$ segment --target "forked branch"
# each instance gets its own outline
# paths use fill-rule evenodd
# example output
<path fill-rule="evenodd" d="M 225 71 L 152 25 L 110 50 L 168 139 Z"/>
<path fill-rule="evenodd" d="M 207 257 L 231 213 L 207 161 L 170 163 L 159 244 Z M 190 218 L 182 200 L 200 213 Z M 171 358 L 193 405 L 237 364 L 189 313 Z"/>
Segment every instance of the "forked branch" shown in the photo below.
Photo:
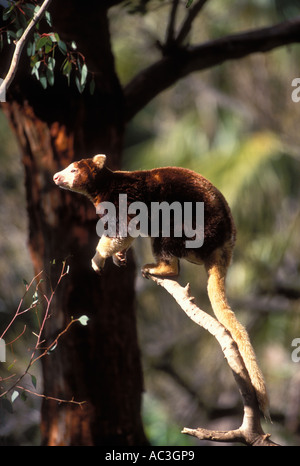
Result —
<path fill-rule="evenodd" d="M 300 42 L 300 15 L 292 20 L 288 20 L 270 27 L 264 27 L 249 31 L 237 33 L 208 41 L 201 44 L 179 48 L 171 54 L 166 56 L 139 72 L 124 88 L 126 115 L 127 122 L 131 119 L 147 104 L 162 91 L 173 85 L 179 80 L 193 72 L 208 69 L 227 61 L 243 58 L 251 54 L 260 52 L 264 53 L 284 45 Z M 191 9 L 185 24 L 180 30 L 176 39 L 177 44 L 181 45 L 191 25 L 190 22 L 193 18 Z M 193 8 L 195 12 L 206 3 L 199 0 Z M 172 28 L 169 37 L 173 33 Z"/>
<path fill-rule="evenodd" d="M 258 446 L 275 446 L 276 444 L 270 440 L 270 434 L 265 434 L 261 426 L 259 409 L 255 393 L 249 377 L 238 349 L 230 334 L 221 323 L 198 307 L 195 303 L 195 298 L 190 295 L 190 290 L 189 283 L 186 287 L 182 287 L 176 280 L 164 278 L 164 279 L 149 275 L 148 277 L 161 286 L 172 296 L 187 316 L 214 336 L 220 345 L 224 355 L 232 371 L 242 397 L 244 408 L 243 422 L 239 428 L 231 431 L 217 431 L 198 428 L 196 429 L 184 428 L 182 432 L 183 433 L 195 436 L 202 440 L 209 440 L 223 442 L 240 442 L 247 445 Z"/>

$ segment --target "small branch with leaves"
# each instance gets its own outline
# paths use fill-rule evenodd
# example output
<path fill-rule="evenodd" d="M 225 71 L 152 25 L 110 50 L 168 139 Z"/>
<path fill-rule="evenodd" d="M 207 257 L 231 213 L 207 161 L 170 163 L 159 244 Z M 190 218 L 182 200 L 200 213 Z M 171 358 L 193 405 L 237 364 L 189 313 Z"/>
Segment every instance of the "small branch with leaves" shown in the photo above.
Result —
<path fill-rule="evenodd" d="M 51 317 L 50 308 L 56 291 L 62 280 L 69 272 L 69 266 L 63 260 L 61 271 L 54 287 L 51 287 L 51 292 L 48 297 L 41 289 L 41 285 L 44 281 L 42 271 L 35 276 L 29 284 L 25 281 L 25 292 L 13 317 L 1 335 L 0 339 L 4 341 L 4 337 L 15 322 L 19 318 L 30 311 L 34 311 L 37 319 L 39 328 L 37 332 L 31 332 L 36 338 L 29 360 L 21 374 L 10 374 L 4 377 L 0 377 L 0 401 L 1 399 L 5 408 L 12 413 L 12 404 L 20 395 L 22 399 L 26 398 L 25 394 L 29 394 L 49 400 L 54 400 L 60 403 L 72 403 L 78 405 L 82 405 L 85 401 L 66 400 L 56 398 L 36 392 L 36 387 L 37 383 L 36 376 L 31 373 L 32 367 L 42 358 L 54 351 L 59 341 L 63 335 L 67 333 L 70 328 L 76 321 L 83 325 L 87 325 L 88 317 L 84 316 L 71 320 L 61 332 L 54 338 L 52 342 L 44 346 L 43 333 L 47 320 Z M 22 309 L 25 298 L 32 289 L 36 282 L 31 304 L 26 309 Z M 13 344 L 22 337 L 27 330 L 27 326 L 24 325 L 23 331 L 9 343 L 6 343 L 6 347 L 10 347 L 13 354 Z M 23 383 L 26 376 L 30 377 L 31 383 L 35 390 L 25 387 Z M 39 305 L 45 303 L 45 309 L 41 320 L 38 314 Z M 12 369 L 16 363 L 16 359 L 6 367 L 8 374 Z"/>
<path fill-rule="evenodd" d="M 0 86 L 0 96 L 5 95 L 17 71 L 22 51 L 26 43 L 26 49 L 27 55 L 30 59 L 31 73 L 40 83 L 44 89 L 54 85 L 55 77 L 55 69 L 57 64 L 56 51 L 60 52 L 64 58 L 61 67 L 62 74 L 66 76 L 69 86 L 72 71 L 74 70 L 75 83 L 79 93 L 83 92 L 89 80 L 89 93 L 94 94 L 95 86 L 94 73 L 89 71 L 86 63 L 85 56 L 78 50 L 75 41 L 68 43 L 62 40 L 58 33 L 54 31 L 40 33 L 39 22 L 44 16 L 49 28 L 52 28 L 52 18 L 48 9 L 52 0 L 44 0 L 40 6 L 24 0 L 16 2 L 11 2 L 11 5 L 4 10 L 2 16 L 5 25 L 0 30 L 0 51 L 3 47 L 4 39 L 5 35 L 8 45 L 15 44 L 15 48 L 8 72 Z"/>
<path fill-rule="evenodd" d="M 195 303 L 195 298 L 191 296 L 189 284 L 183 287 L 175 280 L 148 275 L 147 278 L 151 278 L 155 283 L 163 287 L 175 300 L 188 317 L 213 335 L 220 345 L 224 355 L 232 371 L 243 400 L 244 411 L 242 424 L 238 429 L 227 431 L 218 431 L 199 428 L 194 429 L 188 428 L 183 428 L 182 433 L 194 436 L 202 440 L 207 440 L 223 442 L 239 442 L 250 446 L 275 446 L 276 444 L 270 440 L 270 434 L 265 434 L 261 426 L 259 409 L 255 393 L 241 356 L 237 347 L 230 334 L 221 323 L 201 309 Z"/>
<path fill-rule="evenodd" d="M 23 48 L 26 42 L 28 37 L 32 30 L 38 22 L 43 16 L 50 4 L 52 0 L 44 0 L 41 6 L 36 8 L 32 18 L 20 37 L 15 43 L 15 48 L 8 72 L 5 78 L 2 82 L 0 86 L 0 95 L 4 94 L 9 87 L 14 77 L 17 70 Z M 9 8 L 13 9 L 14 5 Z"/>

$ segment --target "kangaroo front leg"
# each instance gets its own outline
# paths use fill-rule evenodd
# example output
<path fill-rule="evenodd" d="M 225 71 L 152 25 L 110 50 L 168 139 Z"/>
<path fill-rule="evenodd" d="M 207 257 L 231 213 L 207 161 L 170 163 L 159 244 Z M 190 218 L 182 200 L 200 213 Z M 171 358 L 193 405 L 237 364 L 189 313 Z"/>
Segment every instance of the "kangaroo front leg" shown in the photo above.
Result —
<path fill-rule="evenodd" d="M 113 238 L 103 235 L 100 239 L 96 248 L 96 253 L 92 260 L 92 267 L 94 271 L 100 274 L 105 264 L 105 260 L 109 257 L 113 256 L 120 261 L 124 261 L 126 257 L 126 251 L 130 246 L 134 238 L 129 236 L 124 238 L 115 237 Z"/>
<path fill-rule="evenodd" d="M 119 252 L 118 252 L 113 255 L 113 261 L 115 265 L 119 267 L 128 265 L 127 264 L 127 249 L 124 250 Z"/>

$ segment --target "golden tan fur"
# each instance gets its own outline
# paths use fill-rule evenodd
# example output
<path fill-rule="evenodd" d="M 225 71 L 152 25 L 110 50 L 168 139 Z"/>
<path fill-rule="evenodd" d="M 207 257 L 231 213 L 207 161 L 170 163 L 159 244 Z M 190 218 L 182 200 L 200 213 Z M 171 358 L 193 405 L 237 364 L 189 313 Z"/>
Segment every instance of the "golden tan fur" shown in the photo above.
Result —
<path fill-rule="evenodd" d="M 243 325 L 237 319 L 234 313 L 230 307 L 227 301 L 225 286 L 226 273 L 231 259 L 231 246 L 225 244 L 223 248 L 215 251 L 205 265 L 208 275 L 208 281 L 207 288 L 210 301 L 214 312 L 217 318 L 231 334 L 238 347 L 253 386 L 255 390 L 258 402 L 261 410 L 267 419 L 269 417 L 269 401 L 263 376 L 257 362 L 256 357 L 247 332 Z"/>

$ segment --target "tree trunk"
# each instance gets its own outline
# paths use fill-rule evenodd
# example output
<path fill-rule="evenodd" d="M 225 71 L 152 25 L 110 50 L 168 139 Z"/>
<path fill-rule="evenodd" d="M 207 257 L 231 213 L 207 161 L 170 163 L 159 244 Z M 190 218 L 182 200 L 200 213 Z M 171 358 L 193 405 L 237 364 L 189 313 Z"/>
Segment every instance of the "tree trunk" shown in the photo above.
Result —
<path fill-rule="evenodd" d="M 96 275 L 89 265 L 97 242 L 95 209 L 89 201 L 81 195 L 58 189 L 52 181 L 53 174 L 74 160 L 106 152 L 111 169 L 120 166 L 124 127 L 122 91 L 115 73 L 110 43 L 107 16 L 99 1 L 91 1 L 87 7 L 77 0 L 66 0 L 54 3 L 51 11 L 55 29 L 64 41 L 75 40 L 79 49 L 85 56 L 88 67 L 95 73 L 96 89 L 92 97 L 87 89 L 81 96 L 73 84 L 68 88 L 66 78 L 56 75 L 54 87 L 44 90 L 29 74 L 27 57 L 23 57 L 16 77 L 5 104 L 5 110 L 11 122 L 21 146 L 25 170 L 29 223 L 29 243 L 36 273 L 43 269 L 53 279 L 57 271 L 51 264 L 54 258 L 58 262 L 67 258 L 70 270 L 55 294 L 44 337 L 50 343 L 71 319 L 86 314 L 90 319 L 87 326 L 74 324 L 60 341 L 57 348 L 43 359 L 44 394 L 54 397 L 87 402 L 81 406 L 45 400 L 42 407 L 42 444 L 47 445 L 138 445 L 146 443 L 140 413 L 143 385 L 134 309 L 134 286 L 135 266 L 131 254 L 127 268 L 118 268 L 108 261 L 103 276 Z M 51 283 L 45 283 L 45 292 L 49 294 Z"/>

